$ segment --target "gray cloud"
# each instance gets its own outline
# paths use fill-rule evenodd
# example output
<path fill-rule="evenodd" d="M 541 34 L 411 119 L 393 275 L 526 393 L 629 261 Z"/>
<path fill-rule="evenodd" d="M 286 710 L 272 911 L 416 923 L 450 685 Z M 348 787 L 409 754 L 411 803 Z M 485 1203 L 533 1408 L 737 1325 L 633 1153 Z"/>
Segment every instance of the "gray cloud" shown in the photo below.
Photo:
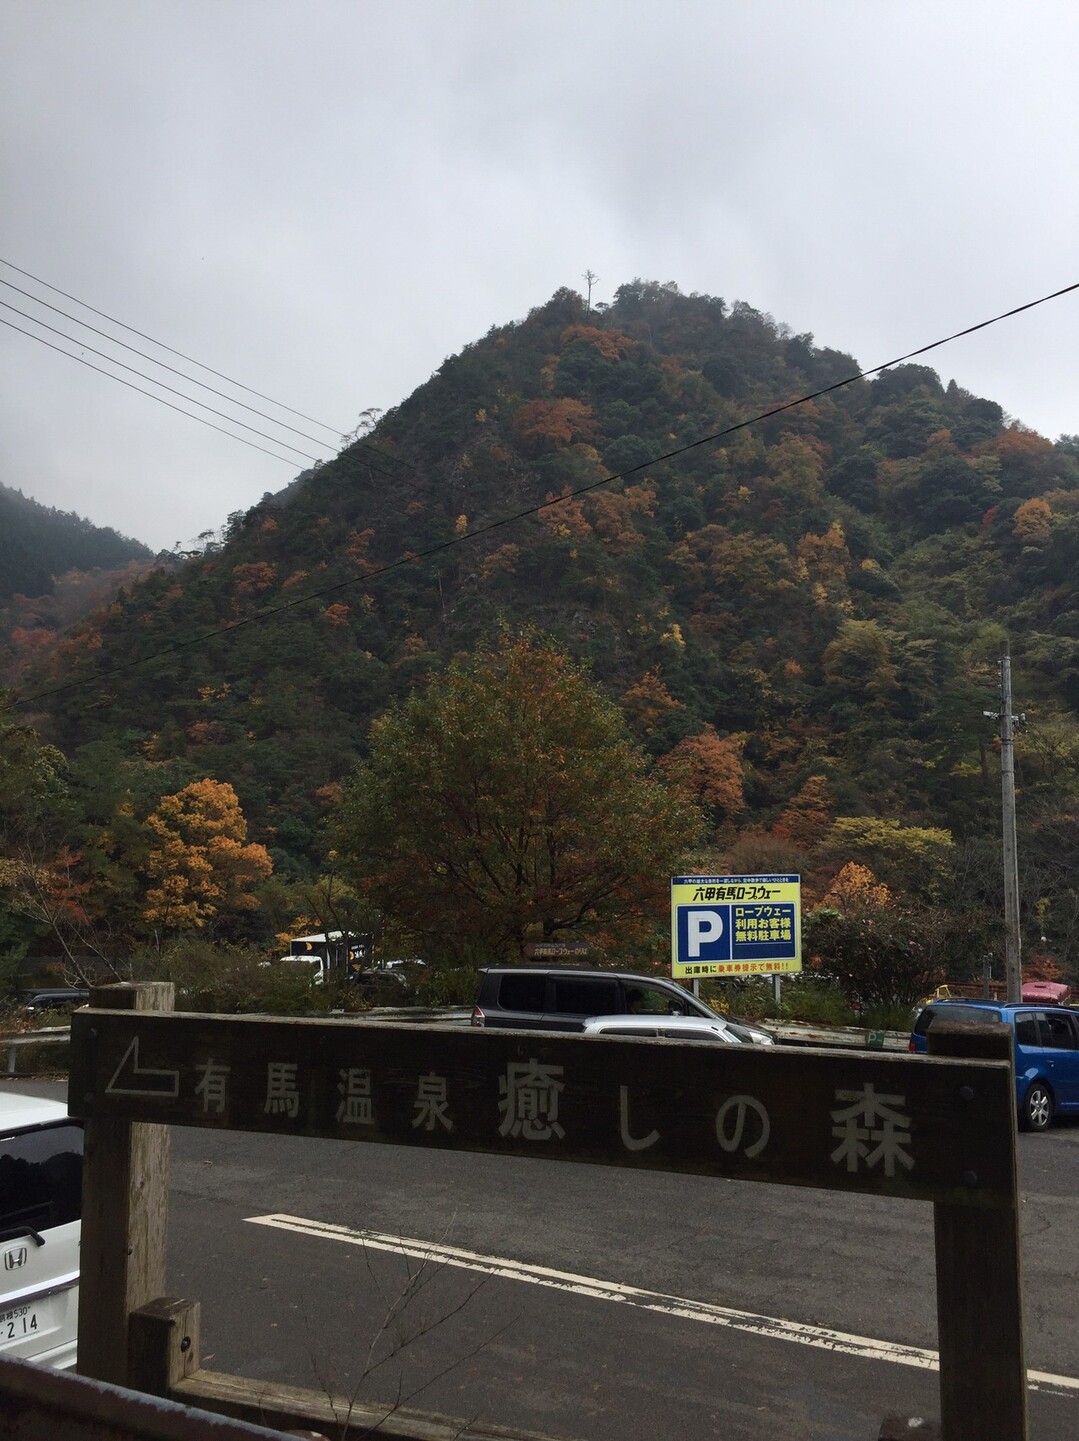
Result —
<path fill-rule="evenodd" d="M 870 6 L 859 0 L 682 3 L 570 0 L 541 4 L 252 0 L 8 0 L 0 12 L 1 255 L 195 357 L 344 431 L 365 407 L 395 405 L 455 350 L 596 270 L 599 299 L 636 275 L 749 302 L 870 365 L 1079 278 L 1073 256 L 1078 200 L 1070 180 L 1079 106 L 1071 72 L 1079 17 L 1069 3 Z M 0 480 L 163 547 L 215 526 L 300 469 L 249 450 L 0 327 L 0 377 L 4 398 Z M 933 365 L 1047 435 L 1079 431 L 1074 296 L 938 352 Z"/>

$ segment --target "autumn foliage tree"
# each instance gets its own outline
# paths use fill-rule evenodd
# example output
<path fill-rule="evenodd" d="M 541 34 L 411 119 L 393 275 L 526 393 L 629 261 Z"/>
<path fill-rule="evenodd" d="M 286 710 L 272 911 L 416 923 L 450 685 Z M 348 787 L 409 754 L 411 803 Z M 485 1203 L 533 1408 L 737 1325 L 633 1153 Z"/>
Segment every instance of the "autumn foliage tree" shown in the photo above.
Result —
<path fill-rule="evenodd" d="M 1052 510 L 1043 497 L 1035 497 L 1018 505 L 1013 518 L 1013 534 L 1016 540 L 1025 545 L 1039 546 L 1048 542 L 1052 532 Z"/>
<path fill-rule="evenodd" d="M 657 724 L 674 711 L 685 708 L 683 703 L 672 697 L 666 686 L 655 670 L 649 670 L 622 695 L 622 704 L 630 719 L 636 733 L 650 735 L 656 728 Z"/>
<path fill-rule="evenodd" d="M 828 831 L 832 823 L 832 798 L 826 777 L 818 775 L 809 777 L 797 793 L 790 801 L 773 827 L 773 834 L 808 849 L 817 843 Z"/>
<path fill-rule="evenodd" d="M 741 748 L 735 740 L 720 737 L 712 726 L 707 726 L 701 733 L 684 738 L 666 755 L 661 758 L 659 764 L 669 780 L 683 787 L 696 804 L 713 816 L 716 821 L 736 818 L 745 808 Z"/>
<path fill-rule="evenodd" d="M 841 869 L 832 882 L 822 902 L 823 906 L 837 909 L 848 915 L 866 915 L 883 909 L 891 903 L 892 897 L 887 887 L 878 882 L 869 869 L 854 862 L 848 862 Z"/>
<path fill-rule="evenodd" d="M 247 825 L 234 789 L 227 783 L 203 778 L 162 799 L 145 824 L 153 839 L 145 866 L 151 882 L 145 897 L 143 918 L 157 930 L 181 931 L 205 928 L 231 914 L 252 909 L 258 904 L 252 892 L 257 882 L 271 875 L 272 864 L 264 846 L 247 842 Z"/>
<path fill-rule="evenodd" d="M 335 832 L 340 862 L 397 928 L 416 937 L 429 954 L 519 954 L 523 942 L 602 926 L 617 933 L 664 917 L 666 878 L 698 833 L 700 814 L 681 792 L 650 773 L 644 755 L 628 738 L 621 714 L 565 655 L 548 645 L 525 638 L 457 664 L 431 682 L 429 690 L 381 716 L 372 727 L 370 760 L 360 767 L 343 794 Z"/>
<path fill-rule="evenodd" d="M 570 397 L 556 400 L 539 399 L 527 402 L 518 409 L 514 419 L 515 428 L 520 436 L 540 448 L 552 445 L 565 445 L 576 439 L 590 439 L 595 433 L 595 426 L 590 408 L 585 404 Z"/>
<path fill-rule="evenodd" d="M 836 874 L 821 905 L 808 914 L 803 933 L 813 968 L 837 981 L 851 1004 L 858 1008 L 878 1006 L 900 1010 L 914 1004 L 943 979 L 954 938 L 946 919 L 934 908 L 901 903 L 867 866 L 849 860 Z"/>
<path fill-rule="evenodd" d="M 16 720 L 4 696 L 0 695 L 0 957 L 22 955 L 36 933 L 51 933 L 58 947 L 70 956 L 69 948 L 85 919 L 82 900 L 86 888 L 73 873 L 80 857 L 65 843 L 73 817 L 65 756 L 55 748 L 41 743 L 32 726 Z"/>
<path fill-rule="evenodd" d="M 834 858 L 843 862 L 854 859 L 870 868 L 892 888 L 926 900 L 937 899 L 947 881 L 953 863 L 954 845 L 950 832 L 942 828 L 906 826 L 892 819 L 876 817 L 841 817 L 835 821 L 820 845 L 820 858 L 825 861 Z"/>

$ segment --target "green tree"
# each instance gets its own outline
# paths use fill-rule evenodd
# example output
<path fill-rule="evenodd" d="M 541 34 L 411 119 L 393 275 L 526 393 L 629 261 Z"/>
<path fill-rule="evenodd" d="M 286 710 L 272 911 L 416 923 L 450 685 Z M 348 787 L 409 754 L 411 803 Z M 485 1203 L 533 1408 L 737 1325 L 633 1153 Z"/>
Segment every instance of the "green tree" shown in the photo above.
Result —
<path fill-rule="evenodd" d="M 432 954 L 514 954 L 530 936 L 546 938 L 592 926 L 628 935 L 641 920 L 652 926 L 664 913 L 666 885 L 672 867 L 700 833 L 700 814 L 681 792 L 666 787 L 627 735 L 622 715 L 566 656 L 547 644 L 519 639 L 451 667 L 420 694 L 380 717 L 372 728 L 371 755 L 344 790 L 335 827 L 339 862 L 397 928 L 413 935 Z"/>
<path fill-rule="evenodd" d="M 843 621 L 836 637 L 824 650 L 822 660 L 825 679 L 842 693 L 860 697 L 869 696 L 879 704 L 896 686 L 896 675 L 888 635 L 874 620 L 850 620 Z"/>
<path fill-rule="evenodd" d="M 866 865 L 891 888 L 934 901 L 950 877 L 954 857 L 953 838 L 949 830 L 904 825 L 894 820 L 867 816 L 838 818 L 819 847 L 819 859 L 856 860 Z"/>
<path fill-rule="evenodd" d="M 828 906 L 815 909 L 805 919 L 803 941 L 814 970 L 837 981 L 849 1002 L 861 1010 L 872 1007 L 905 1008 L 913 1005 L 945 977 L 940 919 L 936 912 L 907 912 L 891 906 L 859 906 L 844 912 Z"/>
<path fill-rule="evenodd" d="M 52 932 L 65 953 L 85 917 L 79 899 L 80 888 L 71 875 L 78 858 L 66 846 L 73 820 L 65 757 L 57 748 L 42 744 L 32 726 L 14 719 L 6 697 L 0 694 L 0 960 L 14 961 L 24 955 L 36 936 Z"/>
<path fill-rule="evenodd" d="M 0 846 L 10 849 L 24 845 L 32 833 L 44 835 L 50 825 L 63 816 L 67 810 L 68 792 L 65 756 L 55 747 L 42 744 L 32 726 L 14 719 L 7 697 L 0 691 Z"/>

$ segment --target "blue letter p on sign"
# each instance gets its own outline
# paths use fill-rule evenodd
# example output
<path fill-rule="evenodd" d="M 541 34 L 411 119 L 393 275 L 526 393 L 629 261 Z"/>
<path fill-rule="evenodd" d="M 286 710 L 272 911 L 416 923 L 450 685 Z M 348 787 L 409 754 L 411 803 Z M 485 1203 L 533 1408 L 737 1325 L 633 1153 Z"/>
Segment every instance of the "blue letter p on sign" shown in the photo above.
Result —
<path fill-rule="evenodd" d="M 693 961 L 706 962 L 731 959 L 731 942 L 729 922 L 729 907 L 679 906 L 678 911 L 678 960 L 683 963 Z"/>

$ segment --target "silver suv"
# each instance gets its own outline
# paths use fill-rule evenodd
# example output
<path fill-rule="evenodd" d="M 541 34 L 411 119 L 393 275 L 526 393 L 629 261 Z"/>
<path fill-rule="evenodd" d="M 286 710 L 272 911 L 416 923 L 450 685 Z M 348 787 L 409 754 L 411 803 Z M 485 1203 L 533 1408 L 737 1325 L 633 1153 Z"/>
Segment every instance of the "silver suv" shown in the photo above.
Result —
<path fill-rule="evenodd" d="M 715 1044 L 748 1044 L 775 1045 L 774 1038 L 764 1031 L 714 1014 L 710 1020 L 696 1016 L 674 1016 L 620 1015 L 593 1017 L 584 1024 L 584 1034 L 588 1036 L 604 1035 L 703 1042 Z"/>

